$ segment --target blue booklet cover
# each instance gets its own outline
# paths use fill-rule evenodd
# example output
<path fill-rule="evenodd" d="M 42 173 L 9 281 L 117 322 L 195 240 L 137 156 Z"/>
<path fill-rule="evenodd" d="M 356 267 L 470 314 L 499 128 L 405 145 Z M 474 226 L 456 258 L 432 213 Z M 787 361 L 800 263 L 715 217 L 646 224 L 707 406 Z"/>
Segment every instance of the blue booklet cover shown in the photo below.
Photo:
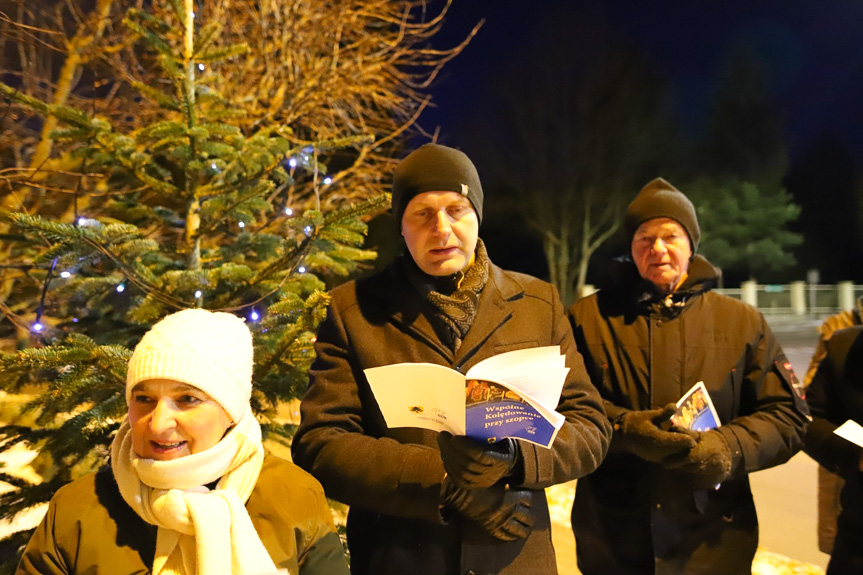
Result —
<path fill-rule="evenodd" d="M 721 426 L 718 415 L 703 381 L 698 381 L 677 403 L 677 411 L 671 418 L 672 423 L 684 427 L 698 431 L 706 431 Z"/>
<path fill-rule="evenodd" d="M 549 420 L 540 410 L 514 391 L 494 382 L 479 380 L 467 380 L 465 391 L 466 395 L 465 410 L 466 429 L 465 435 L 479 441 L 492 443 L 505 438 L 520 438 L 546 447 L 551 445 L 562 422 Z"/>

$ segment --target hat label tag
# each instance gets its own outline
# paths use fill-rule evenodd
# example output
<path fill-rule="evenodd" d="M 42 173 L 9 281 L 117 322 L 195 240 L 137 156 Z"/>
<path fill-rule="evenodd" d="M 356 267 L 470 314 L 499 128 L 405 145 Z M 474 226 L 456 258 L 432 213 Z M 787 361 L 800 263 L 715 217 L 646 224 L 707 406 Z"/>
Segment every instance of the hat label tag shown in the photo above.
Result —
<path fill-rule="evenodd" d="M 462 183 L 461 186 L 461 195 L 466 197 L 467 195 L 468 197 L 469 188 L 467 184 Z"/>

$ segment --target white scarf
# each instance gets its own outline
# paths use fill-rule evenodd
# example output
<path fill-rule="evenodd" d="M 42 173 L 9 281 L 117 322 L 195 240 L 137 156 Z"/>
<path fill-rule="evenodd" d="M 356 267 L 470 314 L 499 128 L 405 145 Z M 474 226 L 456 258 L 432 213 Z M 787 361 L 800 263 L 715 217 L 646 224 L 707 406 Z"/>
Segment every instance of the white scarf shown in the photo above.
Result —
<path fill-rule="evenodd" d="M 120 428 L 111 446 L 111 465 L 122 497 L 143 520 L 158 527 L 152 575 L 224 575 L 229 565 L 232 575 L 251 575 L 276 572 L 276 568 L 258 535 L 244 506 L 257 482 L 264 456 L 260 427 L 250 409 L 218 444 L 202 452 L 167 461 L 140 458 L 133 451 L 128 416 Z M 205 486 L 217 480 L 216 488 L 211 491 Z"/>

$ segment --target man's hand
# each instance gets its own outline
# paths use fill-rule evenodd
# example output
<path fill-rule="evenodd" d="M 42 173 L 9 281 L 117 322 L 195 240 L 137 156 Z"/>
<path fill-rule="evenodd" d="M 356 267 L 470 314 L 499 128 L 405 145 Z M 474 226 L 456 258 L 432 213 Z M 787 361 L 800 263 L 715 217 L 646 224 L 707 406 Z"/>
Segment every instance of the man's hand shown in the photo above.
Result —
<path fill-rule="evenodd" d="M 445 431 L 438 434 L 438 442 L 444 467 L 451 480 L 464 487 L 471 488 L 486 488 L 509 476 L 515 468 L 520 456 L 520 451 L 516 442 L 509 438 L 493 444 L 482 444 L 467 437 L 452 435 Z"/>
<path fill-rule="evenodd" d="M 534 521 L 530 505 L 530 492 L 526 490 L 511 490 L 502 485 L 497 485 L 484 489 L 470 489 L 458 486 L 447 476 L 443 482 L 441 492 L 441 510 L 444 517 L 451 512 L 455 512 L 481 525 L 493 536 L 499 540 L 510 541 L 526 537 L 530 534 Z"/>
<path fill-rule="evenodd" d="M 666 431 L 659 426 L 668 421 L 677 409 L 673 403 L 657 409 L 627 412 L 615 425 L 612 443 L 612 448 L 630 452 L 645 460 L 661 464 L 668 457 L 687 452 L 696 445 L 696 441 L 691 436 L 678 430 Z"/>
<path fill-rule="evenodd" d="M 697 488 L 707 488 L 716 486 L 726 479 L 731 472 L 732 460 L 731 450 L 721 433 L 713 430 L 703 432 L 674 427 L 692 438 L 697 443 L 689 452 L 670 457 L 663 462 L 667 469 L 675 469 L 691 475 L 693 479 L 693 486 Z"/>

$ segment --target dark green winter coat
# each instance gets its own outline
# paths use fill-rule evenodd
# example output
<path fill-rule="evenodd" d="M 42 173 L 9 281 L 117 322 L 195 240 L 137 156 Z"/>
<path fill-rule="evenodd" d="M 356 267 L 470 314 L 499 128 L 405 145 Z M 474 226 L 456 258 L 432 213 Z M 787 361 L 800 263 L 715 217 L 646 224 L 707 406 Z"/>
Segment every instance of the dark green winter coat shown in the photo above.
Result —
<path fill-rule="evenodd" d="M 398 259 L 378 275 L 334 289 L 327 318 L 319 330 L 309 389 L 302 403 L 302 419 L 292 447 L 293 459 L 320 480 L 329 496 L 349 504 L 348 537 L 353 575 L 427 575 L 474 574 L 550 575 L 557 572 L 544 487 L 576 478 L 594 470 L 605 455 L 611 431 L 597 391 L 588 380 L 558 295 L 552 285 L 529 276 L 508 272 L 491 264 L 489 278 L 480 296 L 476 316 L 456 354 L 441 342 L 430 322 L 425 301 L 407 278 L 402 259 Z M 511 543 L 496 540 L 477 524 L 455 519 L 444 525 L 439 510 L 441 484 L 444 474 L 435 432 L 411 428 L 388 429 L 363 373 L 363 369 L 403 362 L 432 362 L 465 372 L 477 362 L 506 351 L 559 344 L 570 369 L 557 410 L 567 418 L 550 450 L 520 441 L 525 480 L 517 486 L 533 490 L 532 507 L 537 518 L 531 535 Z"/>
<path fill-rule="evenodd" d="M 151 572 L 155 552 L 157 528 L 143 521 L 123 500 L 109 465 L 60 488 L 51 501 L 47 513 L 25 549 L 17 573 L 50 575 L 71 574 L 146 574 Z M 301 575 L 339 575 L 348 573 L 344 550 L 334 528 L 331 512 L 319 483 L 292 463 L 267 454 L 258 480 L 246 506 L 254 527 L 276 566 Z"/>
<path fill-rule="evenodd" d="M 577 542 L 579 566 L 586 575 L 614 573 L 748 574 L 758 541 L 757 518 L 746 474 L 785 462 L 801 447 L 808 411 L 797 391 L 791 366 L 760 312 L 737 300 L 711 291 L 719 274 L 702 256 L 695 256 L 683 286 L 669 298 L 662 298 L 651 283 L 642 280 L 630 259 L 616 260 L 609 286 L 573 305 L 570 311 L 577 343 L 591 378 L 603 397 L 608 416 L 613 423 L 629 410 L 646 410 L 677 402 L 697 381 L 703 381 L 716 407 L 721 424 L 719 430 L 732 450 L 732 475 L 716 489 L 693 489 L 687 476 L 614 449 L 595 473 L 579 481 L 572 519 Z"/>

